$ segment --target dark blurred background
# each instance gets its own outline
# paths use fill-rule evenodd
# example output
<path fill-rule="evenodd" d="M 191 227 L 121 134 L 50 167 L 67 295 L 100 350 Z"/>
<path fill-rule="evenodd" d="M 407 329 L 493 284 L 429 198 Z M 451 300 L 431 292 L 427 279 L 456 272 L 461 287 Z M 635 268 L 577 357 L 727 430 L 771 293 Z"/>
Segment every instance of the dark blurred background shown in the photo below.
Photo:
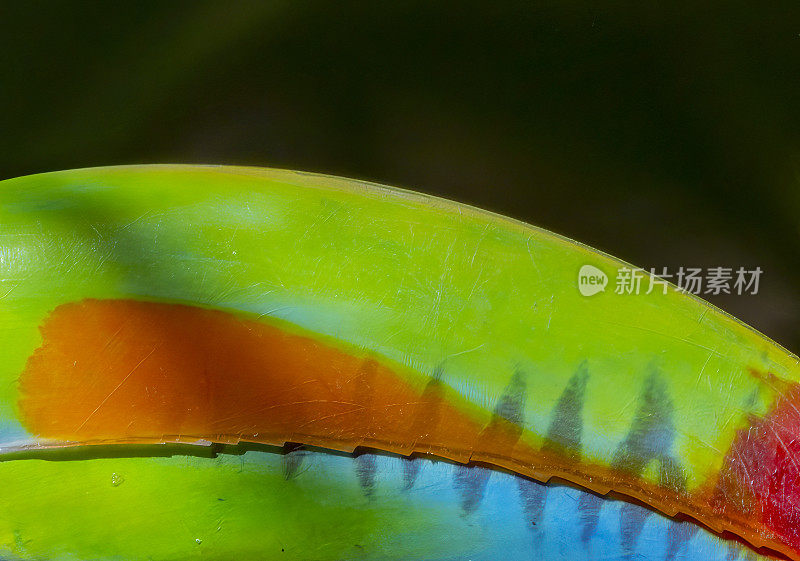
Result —
<path fill-rule="evenodd" d="M 0 2 L 0 178 L 67 168 L 115 164 L 166 162 L 228 163 L 302 169 L 377 181 L 456 199 L 543 226 L 644 267 L 762 267 L 759 295 L 710 298 L 713 302 L 797 352 L 800 345 L 800 2 L 482 2 L 39 2 Z"/>

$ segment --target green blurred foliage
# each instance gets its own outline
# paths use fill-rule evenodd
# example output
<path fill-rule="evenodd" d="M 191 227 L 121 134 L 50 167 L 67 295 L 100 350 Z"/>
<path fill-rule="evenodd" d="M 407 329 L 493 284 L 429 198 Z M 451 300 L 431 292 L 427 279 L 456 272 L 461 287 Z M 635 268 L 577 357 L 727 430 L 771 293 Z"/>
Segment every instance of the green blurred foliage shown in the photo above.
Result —
<path fill-rule="evenodd" d="M 231 163 L 303 169 L 366 179 L 429 192 L 481 206 L 557 231 L 644 267 L 761 266 L 764 271 L 760 295 L 722 297 L 711 300 L 796 351 L 800 346 L 798 282 L 800 271 L 800 5 L 796 0 L 771 2 L 354 2 L 10 2 L 0 1 L 0 177 L 94 165 L 163 162 Z"/>

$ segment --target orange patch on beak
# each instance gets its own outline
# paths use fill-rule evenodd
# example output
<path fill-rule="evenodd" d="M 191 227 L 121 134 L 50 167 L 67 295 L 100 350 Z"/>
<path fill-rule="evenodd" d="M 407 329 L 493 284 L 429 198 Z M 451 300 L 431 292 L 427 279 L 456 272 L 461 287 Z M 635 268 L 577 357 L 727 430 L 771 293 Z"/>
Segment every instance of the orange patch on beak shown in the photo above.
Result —
<path fill-rule="evenodd" d="M 415 449 L 446 450 L 453 459 L 468 460 L 484 427 L 444 398 L 444 391 L 433 405 L 422 376 L 414 383 L 365 353 L 362 357 L 307 335 L 293 334 L 280 327 L 219 311 L 181 305 L 125 300 L 87 300 L 58 307 L 42 325 L 43 344 L 30 358 L 20 380 L 19 410 L 26 428 L 37 437 L 68 442 L 128 442 L 203 439 L 222 442 L 251 441 L 275 444 L 299 442 L 350 451 L 359 444 L 407 454 Z M 437 412 L 422 428 L 413 419 L 431 416 L 431 410 Z M 501 450 L 504 444 L 502 438 L 491 446 Z"/>

